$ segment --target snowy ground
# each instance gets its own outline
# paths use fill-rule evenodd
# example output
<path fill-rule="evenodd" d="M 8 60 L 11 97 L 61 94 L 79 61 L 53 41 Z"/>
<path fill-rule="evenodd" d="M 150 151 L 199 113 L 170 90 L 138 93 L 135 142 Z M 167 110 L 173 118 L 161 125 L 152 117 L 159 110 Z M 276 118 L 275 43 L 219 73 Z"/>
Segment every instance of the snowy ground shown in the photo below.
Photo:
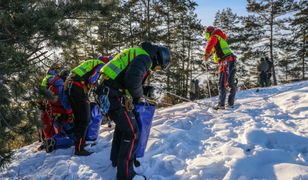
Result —
<path fill-rule="evenodd" d="M 256 93 L 255 89 L 238 92 L 236 108 L 223 111 L 215 111 L 205 106 L 210 103 L 209 99 L 202 100 L 195 103 L 185 103 L 164 109 L 159 109 L 156 113 L 145 156 L 140 159 L 142 166 L 136 170 L 144 174 L 151 180 L 174 179 L 191 179 L 195 180 L 216 179 L 238 179 L 242 180 L 261 179 L 308 179 L 308 81 L 263 89 Z M 30 145 L 15 152 L 15 159 L 9 167 L 0 173 L 0 179 L 101 179 L 114 180 L 116 171 L 111 165 L 109 155 L 113 130 L 103 125 L 98 145 L 89 148 L 96 153 L 88 157 L 81 157 L 73 156 L 73 148 L 53 151 L 50 155 L 43 152 L 32 153 L 37 144 Z"/>

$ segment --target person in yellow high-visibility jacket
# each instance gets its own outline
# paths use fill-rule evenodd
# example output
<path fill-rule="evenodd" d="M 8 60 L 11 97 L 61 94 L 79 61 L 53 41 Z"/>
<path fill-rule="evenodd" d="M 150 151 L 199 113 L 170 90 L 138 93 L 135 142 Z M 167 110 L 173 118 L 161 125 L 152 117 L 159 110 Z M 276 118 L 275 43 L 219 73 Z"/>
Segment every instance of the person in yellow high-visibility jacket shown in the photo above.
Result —
<path fill-rule="evenodd" d="M 204 59 L 206 62 L 213 53 L 214 58 L 214 62 L 219 63 L 219 101 L 215 108 L 216 109 L 225 109 L 226 89 L 228 85 L 230 89 L 230 93 L 228 99 L 228 106 L 233 107 L 235 99 L 236 91 L 237 88 L 235 76 L 236 72 L 236 57 L 231 50 L 227 42 L 227 37 L 225 33 L 221 30 L 212 26 L 209 26 L 205 29 L 204 34 L 205 38 L 208 42 L 205 51 Z"/>
<path fill-rule="evenodd" d="M 88 151 L 84 148 L 85 146 L 85 138 L 89 122 L 90 122 L 90 104 L 88 96 L 88 93 L 96 83 L 100 76 L 100 69 L 106 64 L 102 60 L 98 59 L 91 59 L 85 61 L 78 66 L 72 69 L 69 77 L 66 82 L 66 88 L 72 108 L 74 116 L 74 134 L 76 138 L 75 145 L 75 155 L 82 156 L 87 156 L 93 153 Z"/>
<path fill-rule="evenodd" d="M 112 120 L 116 123 L 113 139 L 110 158 L 112 162 L 112 166 L 117 167 L 117 179 L 122 180 L 130 180 L 139 176 L 134 170 L 133 165 L 136 150 L 140 136 L 137 122 L 134 114 L 132 111 L 133 104 L 137 104 L 144 99 L 144 93 L 143 84 L 152 69 L 153 70 L 162 69 L 163 70 L 167 69 L 170 63 L 170 54 L 169 49 L 164 46 L 155 45 L 149 42 L 143 42 L 140 47 L 136 47 L 123 50 L 102 68 L 101 72 L 104 79 L 103 83 L 98 87 L 97 91 L 98 97 L 103 92 L 102 88 L 108 88 L 109 90 L 108 98 L 110 102 L 110 108 L 108 114 L 111 120 Z"/>

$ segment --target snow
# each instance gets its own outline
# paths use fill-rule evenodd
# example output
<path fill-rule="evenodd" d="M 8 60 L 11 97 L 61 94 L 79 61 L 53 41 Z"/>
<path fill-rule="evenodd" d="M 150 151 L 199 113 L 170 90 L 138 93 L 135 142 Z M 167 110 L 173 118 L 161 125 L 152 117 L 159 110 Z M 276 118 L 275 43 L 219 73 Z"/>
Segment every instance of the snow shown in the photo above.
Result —
<path fill-rule="evenodd" d="M 168 108 L 156 110 L 146 152 L 144 157 L 140 158 L 141 166 L 135 170 L 152 180 L 175 179 L 187 180 L 222 179 L 226 180 L 277 179 L 285 180 L 294 179 L 298 180 L 308 179 L 308 81 L 267 88 L 261 88 L 257 93 L 255 89 L 238 92 L 235 108 L 217 112 L 208 106 L 212 100 L 207 99 L 176 105 Z M 100 138 L 97 145 L 88 148 L 96 153 L 88 157 L 73 156 L 74 148 L 56 150 L 49 154 L 34 151 L 38 143 L 21 148 L 15 152 L 13 161 L 5 170 L 0 172 L 0 179 L 99 179 L 114 180 L 116 172 L 109 160 L 113 129 L 105 126 L 101 129 Z M 213 101 L 218 98 L 214 96 Z"/>

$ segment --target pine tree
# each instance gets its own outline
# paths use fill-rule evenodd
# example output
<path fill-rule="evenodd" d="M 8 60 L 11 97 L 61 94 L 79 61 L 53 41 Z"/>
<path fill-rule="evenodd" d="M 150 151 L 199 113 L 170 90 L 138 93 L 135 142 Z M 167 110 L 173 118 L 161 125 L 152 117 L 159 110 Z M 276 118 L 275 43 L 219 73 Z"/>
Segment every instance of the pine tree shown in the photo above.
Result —
<path fill-rule="evenodd" d="M 303 81 L 305 79 L 305 75 L 307 68 L 307 64 L 306 60 L 308 55 L 308 51 L 306 50 L 308 47 L 307 43 L 308 31 L 307 33 L 308 25 L 308 1 L 306 0 L 301 0 L 296 4 L 295 8 L 296 14 L 295 12 L 295 17 L 290 25 L 294 27 L 294 34 L 295 43 L 292 45 L 297 47 L 298 48 L 296 52 L 297 57 L 296 59 L 298 67 L 301 67 L 301 73 Z"/>
<path fill-rule="evenodd" d="M 247 10 L 258 15 L 259 19 L 258 23 L 264 26 L 264 30 L 267 32 L 266 37 L 269 43 L 265 44 L 269 47 L 269 53 L 270 59 L 273 63 L 274 65 L 272 69 L 273 75 L 274 84 L 277 85 L 277 81 L 275 67 L 276 64 L 274 60 L 274 55 L 275 51 L 274 47 L 277 45 L 275 40 L 276 32 L 279 32 L 281 26 L 283 26 L 284 20 L 278 17 L 280 17 L 288 13 L 289 13 L 293 6 L 294 2 L 293 0 L 247 0 Z"/>
<path fill-rule="evenodd" d="M 195 2 L 181 1 L 161 1 L 161 2 L 156 9 L 159 14 L 163 16 L 164 23 L 163 21 L 161 25 L 165 29 L 160 33 L 161 41 L 170 47 L 172 54 L 172 58 L 171 67 L 167 73 L 167 77 L 166 90 L 184 97 L 187 97 L 189 93 L 189 86 L 190 82 L 193 77 L 192 71 L 194 62 L 200 60 L 201 56 L 199 53 L 199 48 L 201 44 L 200 38 L 199 38 L 202 33 L 202 27 L 200 22 L 195 15 L 194 10 L 197 4 Z M 174 103 L 183 100 L 173 101 Z"/>
<path fill-rule="evenodd" d="M 284 79 L 283 82 L 288 82 L 292 79 L 297 79 L 299 76 L 300 75 L 297 64 L 296 49 L 297 48 L 293 45 L 295 44 L 293 39 L 291 33 L 287 34 L 285 34 L 285 37 L 281 38 L 279 41 L 279 46 L 280 50 L 278 53 L 279 58 L 280 56 L 280 60 L 277 65 L 280 67 L 281 67 L 281 71 L 282 71 L 280 79 Z"/>
<path fill-rule="evenodd" d="M 0 97 L 0 158 L 0 167 L 9 157 L 12 149 L 33 141 L 38 117 L 38 110 L 36 107 L 36 100 L 37 96 L 36 88 L 41 80 L 45 70 L 44 68 L 56 61 L 54 53 L 56 47 L 65 47 L 69 46 L 75 41 L 79 32 L 74 25 L 68 23 L 68 19 L 72 19 L 82 12 L 92 9 L 94 11 L 107 11 L 102 4 L 92 1 L 83 2 L 75 1 L 69 3 L 65 3 L 61 1 L 57 2 L 48 0 L 27 0 L 23 1 L 5 0 L 0 0 L 0 20 L 1 24 L 0 33 L 0 88 L 1 92 Z"/>
<path fill-rule="evenodd" d="M 238 38 L 239 43 L 238 44 L 238 52 L 240 52 L 240 61 L 243 65 L 241 67 L 241 74 L 240 74 L 244 81 L 244 85 L 243 85 L 245 89 L 248 88 L 254 87 L 258 85 L 259 72 L 257 70 L 257 65 L 259 62 L 260 58 L 265 56 L 265 50 L 264 45 L 259 41 L 264 37 L 264 33 L 262 30 L 263 26 L 262 25 L 257 23 L 259 18 L 253 15 L 250 15 L 245 17 L 241 17 L 241 27 L 240 32 Z"/>

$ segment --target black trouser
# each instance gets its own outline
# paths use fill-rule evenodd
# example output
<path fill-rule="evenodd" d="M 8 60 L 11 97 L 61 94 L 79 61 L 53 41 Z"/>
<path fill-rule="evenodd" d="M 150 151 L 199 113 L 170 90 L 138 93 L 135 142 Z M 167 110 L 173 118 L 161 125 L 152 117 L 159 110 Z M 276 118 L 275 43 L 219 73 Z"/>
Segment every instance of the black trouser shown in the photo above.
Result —
<path fill-rule="evenodd" d="M 261 71 L 260 76 L 260 86 L 263 87 L 267 86 L 267 78 L 268 80 L 267 73 L 265 71 Z"/>
<path fill-rule="evenodd" d="M 237 86 L 235 77 L 236 71 L 236 60 L 232 61 L 229 62 L 225 60 L 226 61 L 221 63 L 219 69 L 220 67 L 219 88 L 219 104 L 220 106 L 224 106 L 225 105 L 226 93 L 226 88 L 228 85 L 230 89 L 230 93 L 228 99 L 228 105 L 232 106 L 234 104 Z"/>
<path fill-rule="evenodd" d="M 129 180 L 133 178 L 136 174 L 133 168 L 133 163 L 136 149 L 138 144 L 139 136 L 139 131 L 137 123 L 135 117 L 132 112 L 128 112 L 122 104 L 122 97 L 118 91 L 110 89 L 109 97 L 110 103 L 110 108 L 108 114 L 109 116 L 116 124 L 113 137 L 111 153 L 110 157 L 111 161 L 116 162 L 117 166 L 117 179 L 122 180 Z"/>
<path fill-rule="evenodd" d="M 90 118 L 90 105 L 87 94 L 85 93 L 83 88 L 78 86 L 79 85 L 72 84 L 69 94 L 69 100 L 71 104 L 74 116 L 74 133 L 76 137 L 76 146 L 75 150 L 80 151 L 80 149 L 84 147 L 86 133 L 91 116 Z"/>

